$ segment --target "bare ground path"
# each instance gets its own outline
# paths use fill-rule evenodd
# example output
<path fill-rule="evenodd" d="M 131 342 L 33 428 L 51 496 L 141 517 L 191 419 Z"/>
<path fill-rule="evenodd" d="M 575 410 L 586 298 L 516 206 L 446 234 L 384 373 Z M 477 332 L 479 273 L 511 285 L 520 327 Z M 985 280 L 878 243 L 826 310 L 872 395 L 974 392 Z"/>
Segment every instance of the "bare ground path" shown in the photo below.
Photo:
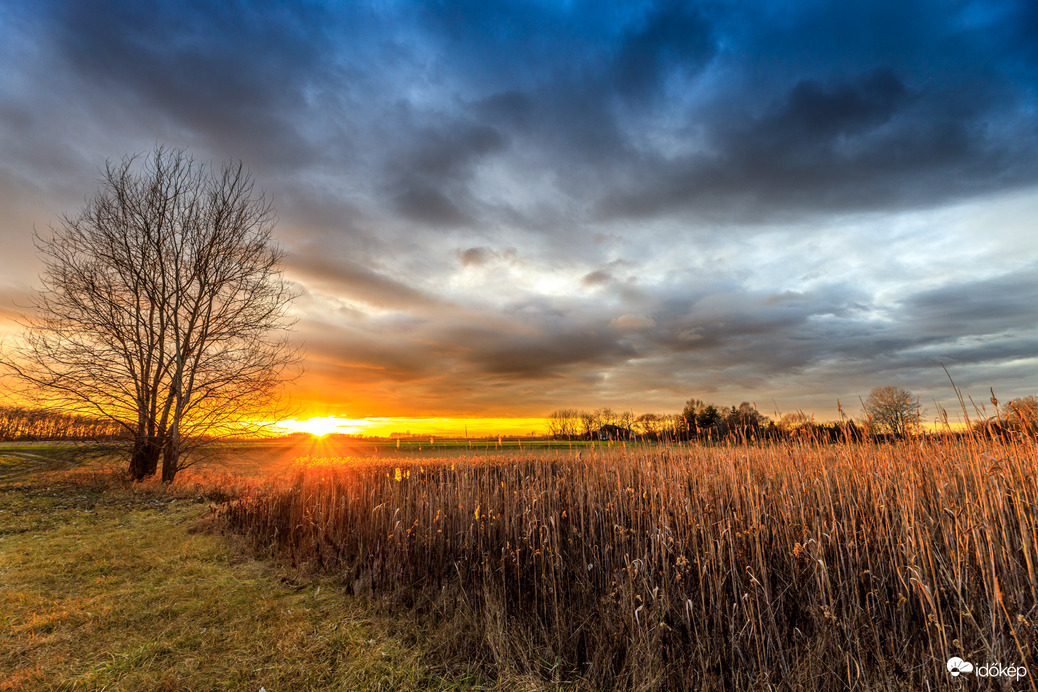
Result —
<path fill-rule="evenodd" d="M 32 451 L 13 448 L 0 449 L 0 481 L 27 476 L 37 472 L 62 469 L 68 467 L 68 462 L 50 455 Z"/>

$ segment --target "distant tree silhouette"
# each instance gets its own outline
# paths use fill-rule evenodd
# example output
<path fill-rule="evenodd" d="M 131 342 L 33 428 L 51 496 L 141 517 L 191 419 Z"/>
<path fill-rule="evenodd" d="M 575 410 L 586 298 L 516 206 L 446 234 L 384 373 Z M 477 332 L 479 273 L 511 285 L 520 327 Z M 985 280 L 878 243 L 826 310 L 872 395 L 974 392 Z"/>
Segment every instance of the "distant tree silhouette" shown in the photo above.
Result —
<path fill-rule="evenodd" d="M 777 428 L 783 433 L 788 436 L 801 438 L 810 436 L 813 430 L 813 421 L 808 415 L 801 411 L 796 411 L 782 415 L 777 422 Z"/>
<path fill-rule="evenodd" d="M 636 417 L 635 422 L 638 431 L 643 438 L 651 440 L 658 440 L 663 439 L 665 430 L 670 426 L 670 416 L 665 414 L 651 413 L 645 413 Z"/>
<path fill-rule="evenodd" d="M 567 440 L 576 438 L 579 434 L 580 412 L 575 409 L 557 409 L 549 414 L 546 419 L 549 435 L 554 438 Z"/>
<path fill-rule="evenodd" d="M 868 422 L 877 432 L 886 433 L 899 438 L 903 437 L 917 425 L 918 420 L 922 414 L 910 391 L 896 386 L 882 386 L 873 389 L 864 403 L 866 412 L 870 418 Z"/>
<path fill-rule="evenodd" d="M 52 411 L 22 406 L 0 406 L 0 440 L 104 440 L 114 438 L 126 432 L 122 427 L 108 419 L 93 418 L 56 411 Z"/>
<path fill-rule="evenodd" d="M 728 430 L 727 421 L 723 412 L 716 406 L 695 398 L 690 398 L 686 403 L 681 416 L 686 435 L 691 438 L 699 437 L 715 440 L 723 439 L 727 434 Z"/>
<path fill-rule="evenodd" d="M 592 439 L 595 433 L 601 426 L 601 420 L 598 411 L 580 411 L 579 415 L 581 426 L 581 430 L 582 436 L 586 439 Z"/>
<path fill-rule="evenodd" d="M 741 402 L 738 407 L 731 407 L 726 414 L 727 427 L 729 431 L 740 436 L 745 439 L 759 439 L 770 420 L 762 414 L 750 402 Z"/>
<path fill-rule="evenodd" d="M 632 438 L 634 434 L 634 428 L 636 416 L 631 410 L 625 410 L 616 415 L 616 423 L 625 433 L 625 438 Z"/>

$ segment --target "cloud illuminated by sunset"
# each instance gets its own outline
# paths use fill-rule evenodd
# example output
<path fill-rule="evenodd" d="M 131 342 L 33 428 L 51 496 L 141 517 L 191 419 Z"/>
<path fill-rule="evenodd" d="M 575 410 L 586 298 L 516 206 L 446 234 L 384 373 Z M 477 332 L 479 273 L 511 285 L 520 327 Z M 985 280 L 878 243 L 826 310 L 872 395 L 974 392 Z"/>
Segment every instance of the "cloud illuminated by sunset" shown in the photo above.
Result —
<path fill-rule="evenodd" d="M 5 3 L 0 8 L 0 240 L 0 335 L 12 338 L 11 318 L 39 282 L 32 235 L 92 196 L 102 162 L 163 144 L 187 147 L 199 161 L 242 159 L 277 206 L 287 276 L 299 290 L 294 338 L 306 355 L 305 372 L 288 390 L 298 430 L 464 432 L 465 419 L 519 431 L 558 406 L 676 412 L 689 397 L 836 418 L 835 401 L 855 401 L 876 385 L 897 384 L 929 401 L 954 399 L 941 363 L 967 392 L 994 388 L 1002 399 L 1038 392 L 1038 245 L 1034 242 L 1038 205 L 1038 8 L 1029 0 L 959 3 L 930 0 L 853 3 L 769 2 L 376 3 L 235 4 L 107 0 L 97 3 Z"/>

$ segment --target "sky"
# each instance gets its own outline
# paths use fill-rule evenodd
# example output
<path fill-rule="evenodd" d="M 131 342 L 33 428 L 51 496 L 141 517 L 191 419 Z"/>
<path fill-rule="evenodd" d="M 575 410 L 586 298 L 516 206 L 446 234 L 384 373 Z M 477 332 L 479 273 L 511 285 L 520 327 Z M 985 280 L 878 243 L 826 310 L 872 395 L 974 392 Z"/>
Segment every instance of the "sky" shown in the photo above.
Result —
<path fill-rule="evenodd" d="M 63 2 L 0 0 L 0 337 L 17 338 L 12 321 L 39 282 L 33 234 L 77 210 L 95 193 L 103 163 L 164 145 L 183 147 L 202 162 L 243 161 L 277 206 L 286 277 L 297 286 L 294 339 L 306 352 L 304 373 L 287 390 L 299 415 L 351 419 L 536 418 L 562 406 L 676 412 L 690 396 L 727 405 L 751 400 L 765 413 L 799 410 L 835 419 L 837 399 L 853 415 L 872 387 L 892 384 L 913 390 L 930 413 L 955 397 L 941 364 L 977 402 L 1038 393 L 1038 8 L 1035 2 L 894 1 L 526 2 Z"/>

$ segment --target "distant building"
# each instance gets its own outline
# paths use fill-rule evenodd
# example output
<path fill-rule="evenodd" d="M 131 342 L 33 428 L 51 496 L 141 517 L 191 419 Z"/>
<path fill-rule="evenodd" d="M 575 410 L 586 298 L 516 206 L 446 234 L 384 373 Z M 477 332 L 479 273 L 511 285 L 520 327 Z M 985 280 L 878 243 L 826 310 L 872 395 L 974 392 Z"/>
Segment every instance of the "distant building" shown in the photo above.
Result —
<path fill-rule="evenodd" d="M 594 436 L 597 440 L 604 441 L 610 441 L 627 440 L 633 437 L 631 431 L 612 424 L 605 424 L 596 432 Z"/>

